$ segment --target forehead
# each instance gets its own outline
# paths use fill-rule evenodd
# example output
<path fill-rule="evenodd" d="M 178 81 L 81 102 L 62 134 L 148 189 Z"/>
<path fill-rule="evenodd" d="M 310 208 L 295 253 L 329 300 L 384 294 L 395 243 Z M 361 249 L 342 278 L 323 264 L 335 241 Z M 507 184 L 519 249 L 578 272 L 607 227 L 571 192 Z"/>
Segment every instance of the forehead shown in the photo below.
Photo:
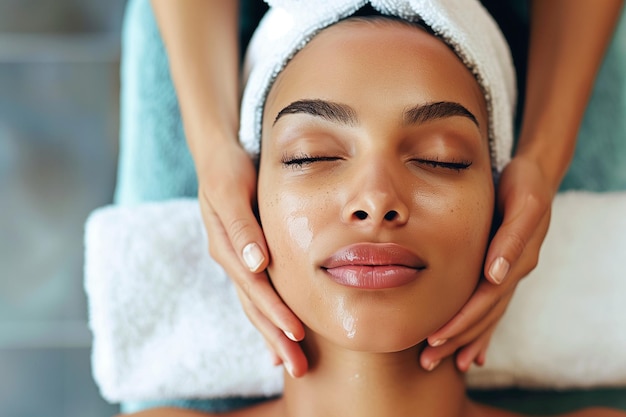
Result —
<path fill-rule="evenodd" d="M 347 19 L 321 31 L 292 59 L 278 76 L 271 89 L 265 104 L 264 119 L 275 117 L 276 107 L 305 98 L 321 98 L 341 101 L 342 96 L 357 100 L 371 100 L 372 93 L 377 94 L 381 104 L 402 103 L 413 105 L 422 102 L 449 101 L 459 102 L 476 114 L 482 126 L 487 126 L 487 112 L 483 92 L 474 76 L 446 44 L 420 27 L 411 23 L 387 18 L 377 17 L 372 20 L 368 18 Z"/>

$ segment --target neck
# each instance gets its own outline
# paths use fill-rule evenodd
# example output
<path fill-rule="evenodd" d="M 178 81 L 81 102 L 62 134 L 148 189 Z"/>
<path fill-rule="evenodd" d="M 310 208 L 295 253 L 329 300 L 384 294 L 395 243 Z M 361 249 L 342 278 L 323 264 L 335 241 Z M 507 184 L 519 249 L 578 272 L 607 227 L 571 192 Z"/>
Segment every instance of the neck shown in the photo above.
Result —
<path fill-rule="evenodd" d="M 432 372 L 423 371 L 418 362 L 421 345 L 400 352 L 388 353 L 368 353 L 346 350 L 319 340 L 305 340 L 303 347 L 308 356 L 310 367 L 306 375 L 297 379 L 285 376 L 284 402 L 286 415 L 290 417 L 332 417 L 336 416 L 383 417 L 387 416 L 400 417 L 416 416 L 425 417 L 459 417 L 465 413 L 468 401 L 465 395 L 465 388 L 463 377 L 456 369 L 452 359 L 445 360 Z"/>

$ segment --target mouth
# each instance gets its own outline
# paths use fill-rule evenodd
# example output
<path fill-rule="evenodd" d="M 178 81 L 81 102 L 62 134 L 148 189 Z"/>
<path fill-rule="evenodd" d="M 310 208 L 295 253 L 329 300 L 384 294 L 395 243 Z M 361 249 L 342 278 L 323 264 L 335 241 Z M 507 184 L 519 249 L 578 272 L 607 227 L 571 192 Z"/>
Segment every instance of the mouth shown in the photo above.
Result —
<path fill-rule="evenodd" d="M 423 260 L 404 247 L 396 244 L 387 243 L 383 244 L 367 243 L 360 243 L 345 247 L 337 251 L 323 262 L 321 267 L 330 279 L 340 285 L 362 289 L 388 289 L 402 286 L 414 281 L 427 266 Z"/>

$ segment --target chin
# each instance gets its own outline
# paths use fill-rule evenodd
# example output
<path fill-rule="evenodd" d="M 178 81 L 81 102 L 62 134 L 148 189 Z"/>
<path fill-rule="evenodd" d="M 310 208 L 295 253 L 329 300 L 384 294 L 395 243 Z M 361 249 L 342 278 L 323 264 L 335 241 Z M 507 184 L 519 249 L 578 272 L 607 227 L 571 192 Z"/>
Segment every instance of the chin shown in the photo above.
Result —
<path fill-rule="evenodd" d="M 427 337 L 444 324 L 446 320 L 441 314 L 433 315 L 427 315 L 410 308 L 398 308 L 397 304 L 381 302 L 375 304 L 370 302 L 362 303 L 354 302 L 347 305 L 344 299 L 343 305 L 328 306 L 330 310 L 334 310 L 335 314 L 322 320 L 318 317 L 302 317 L 304 323 L 313 333 L 335 345 L 352 351 L 375 353 L 389 353 L 403 351 L 420 345 Z M 372 294 L 367 298 L 377 298 Z M 415 319 L 421 315 L 421 319 Z"/>
<path fill-rule="evenodd" d="M 371 353 L 392 353 L 399 352 L 418 347 L 426 340 L 426 334 L 415 338 L 411 335 L 387 332 L 368 335 L 362 335 L 359 337 L 345 342 L 345 348 L 355 351 Z"/>

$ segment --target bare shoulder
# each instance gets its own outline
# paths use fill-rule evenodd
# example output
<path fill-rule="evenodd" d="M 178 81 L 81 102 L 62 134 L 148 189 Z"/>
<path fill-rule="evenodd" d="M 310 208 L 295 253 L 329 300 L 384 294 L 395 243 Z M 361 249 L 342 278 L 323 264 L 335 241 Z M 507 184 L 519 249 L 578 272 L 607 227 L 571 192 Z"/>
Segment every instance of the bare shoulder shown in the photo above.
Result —
<path fill-rule="evenodd" d="M 166 407 L 150 409 L 135 413 L 121 415 L 116 417 L 279 417 L 283 414 L 280 399 L 268 401 L 254 406 L 248 407 L 230 412 L 218 413 L 207 413 L 198 411 L 176 408 L 170 408 Z"/>

